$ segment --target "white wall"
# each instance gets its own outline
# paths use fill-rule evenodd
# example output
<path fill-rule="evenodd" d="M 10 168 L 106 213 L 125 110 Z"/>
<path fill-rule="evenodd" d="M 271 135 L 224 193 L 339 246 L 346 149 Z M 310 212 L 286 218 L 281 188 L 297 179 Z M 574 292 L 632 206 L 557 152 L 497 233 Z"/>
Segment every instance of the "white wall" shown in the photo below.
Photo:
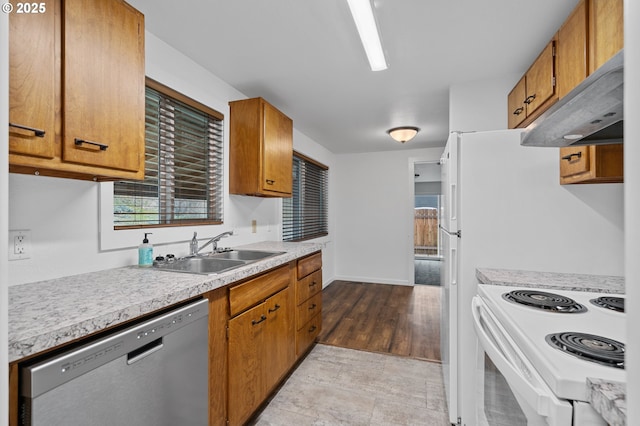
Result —
<path fill-rule="evenodd" d="M 412 253 L 413 241 L 413 168 L 410 159 L 419 158 L 423 161 L 438 161 L 444 148 L 432 148 L 416 150 L 380 152 L 361 154 L 346 154 L 336 156 L 335 171 L 332 176 L 339 184 L 334 187 L 336 209 L 335 214 L 335 233 L 336 279 L 393 284 L 412 284 L 414 272 L 407 260 Z"/>
<path fill-rule="evenodd" d="M 6 384 L 0 387 L 0 425 L 6 425 L 8 420 L 8 363 L 8 340 L 7 336 L 8 312 L 8 260 L 8 245 L 2 243 L 8 241 L 8 120 L 8 96 L 3 93 L 8 93 L 8 77 L 9 73 L 8 60 L 8 14 L 0 14 L 0 93 L 4 94 L 0 98 L 0 222 L 0 383 Z"/>
<path fill-rule="evenodd" d="M 35 176 L 11 174 L 9 178 L 9 229 L 31 229 L 32 239 L 31 258 L 9 262 L 9 283 L 12 285 L 128 265 L 137 263 L 137 246 L 142 240 L 142 230 L 113 231 L 109 206 L 112 199 L 111 183 L 99 183 Z M 281 239 L 281 200 L 233 195 L 228 195 L 228 185 L 225 185 L 224 212 L 224 225 L 152 229 L 150 238 L 156 254 L 173 253 L 177 255 L 187 255 L 189 241 L 194 230 L 202 240 L 227 230 L 234 229 L 234 236 L 222 240 L 221 246 L 231 246 L 260 241 Z M 146 32 L 146 72 L 148 76 L 223 113 L 227 119 L 229 115 L 228 102 L 245 96 L 180 53 L 151 34 Z M 294 131 L 294 149 L 333 168 L 333 155 L 298 131 Z M 325 242 L 325 283 L 333 276 L 333 250 L 329 237 L 318 241 Z M 228 152 L 228 129 L 225 125 L 225 151 Z M 257 233 L 251 232 L 251 222 L 257 220 Z M 228 179 L 228 157 L 225 157 L 225 179 Z"/>
<path fill-rule="evenodd" d="M 637 164 L 637 160 L 640 156 L 640 121 L 635 118 L 640 116 L 640 80 L 633 78 L 625 78 L 624 101 L 625 116 L 634 118 L 625 122 L 625 144 L 624 148 L 625 168 L 625 269 L 627 296 L 627 360 L 635 360 L 626 364 L 628 377 L 627 388 L 627 425 L 640 425 L 640 341 L 636 327 L 640 322 L 640 264 L 640 221 L 639 217 L 640 207 L 640 169 Z M 625 76 L 636 76 L 640 74 L 640 28 L 637 24 L 640 20 L 640 3 L 633 0 L 626 0 L 624 4 L 625 16 Z"/>
<path fill-rule="evenodd" d="M 507 129 L 507 95 L 522 75 L 513 74 L 500 76 L 496 79 L 459 83 L 450 87 L 449 102 L 449 131 L 481 131 Z"/>

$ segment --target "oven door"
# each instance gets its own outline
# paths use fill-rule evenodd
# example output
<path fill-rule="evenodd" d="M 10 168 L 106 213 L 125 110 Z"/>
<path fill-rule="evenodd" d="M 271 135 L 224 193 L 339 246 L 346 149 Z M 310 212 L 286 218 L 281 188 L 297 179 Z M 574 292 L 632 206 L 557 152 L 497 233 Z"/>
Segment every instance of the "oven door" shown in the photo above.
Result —
<path fill-rule="evenodd" d="M 572 405 L 565 400 L 561 400 L 556 397 L 496 319 L 479 296 L 475 296 L 472 303 L 474 325 L 479 342 L 478 359 L 478 386 L 477 421 L 479 425 L 501 426 L 505 425 L 552 426 L 572 426 Z"/>

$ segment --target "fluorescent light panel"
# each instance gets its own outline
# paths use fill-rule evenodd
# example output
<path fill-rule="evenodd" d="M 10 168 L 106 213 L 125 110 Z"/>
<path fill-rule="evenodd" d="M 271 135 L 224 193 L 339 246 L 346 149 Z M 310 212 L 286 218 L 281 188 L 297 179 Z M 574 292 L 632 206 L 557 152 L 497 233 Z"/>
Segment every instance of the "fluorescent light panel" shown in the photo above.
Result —
<path fill-rule="evenodd" d="M 372 70 L 377 71 L 387 69 L 387 63 L 383 51 L 370 0 L 348 0 L 349 6 Z"/>

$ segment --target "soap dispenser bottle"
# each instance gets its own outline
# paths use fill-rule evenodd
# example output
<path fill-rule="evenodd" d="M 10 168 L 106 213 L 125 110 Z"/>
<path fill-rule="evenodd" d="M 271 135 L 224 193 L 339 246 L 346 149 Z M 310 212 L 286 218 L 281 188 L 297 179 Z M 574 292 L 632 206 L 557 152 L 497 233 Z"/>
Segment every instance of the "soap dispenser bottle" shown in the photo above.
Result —
<path fill-rule="evenodd" d="M 149 243 L 148 237 L 146 236 L 153 233 L 145 233 L 144 238 L 142 244 L 138 246 L 138 252 L 139 266 L 151 266 L 153 263 L 153 245 Z"/>

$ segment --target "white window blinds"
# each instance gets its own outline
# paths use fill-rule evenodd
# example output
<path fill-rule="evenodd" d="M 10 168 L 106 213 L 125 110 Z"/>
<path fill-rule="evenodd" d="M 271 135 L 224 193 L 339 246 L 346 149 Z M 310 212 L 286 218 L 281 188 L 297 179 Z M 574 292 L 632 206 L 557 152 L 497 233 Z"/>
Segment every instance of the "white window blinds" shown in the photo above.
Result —
<path fill-rule="evenodd" d="M 199 223 L 223 223 L 223 116 L 210 109 L 216 116 L 190 105 L 151 87 L 146 87 L 146 111 L 145 176 L 144 181 L 119 181 L 114 184 L 114 227 L 118 229 L 132 227 L 157 226 L 175 226 Z M 154 87 L 162 88 L 157 82 Z"/>
<path fill-rule="evenodd" d="M 300 241 L 320 237 L 328 234 L 328 167 L 325 166 L 298 153 L 294 152 L 293 161 L 293 179 L 292 198 L 283 198 L 283 241 Z"/>

